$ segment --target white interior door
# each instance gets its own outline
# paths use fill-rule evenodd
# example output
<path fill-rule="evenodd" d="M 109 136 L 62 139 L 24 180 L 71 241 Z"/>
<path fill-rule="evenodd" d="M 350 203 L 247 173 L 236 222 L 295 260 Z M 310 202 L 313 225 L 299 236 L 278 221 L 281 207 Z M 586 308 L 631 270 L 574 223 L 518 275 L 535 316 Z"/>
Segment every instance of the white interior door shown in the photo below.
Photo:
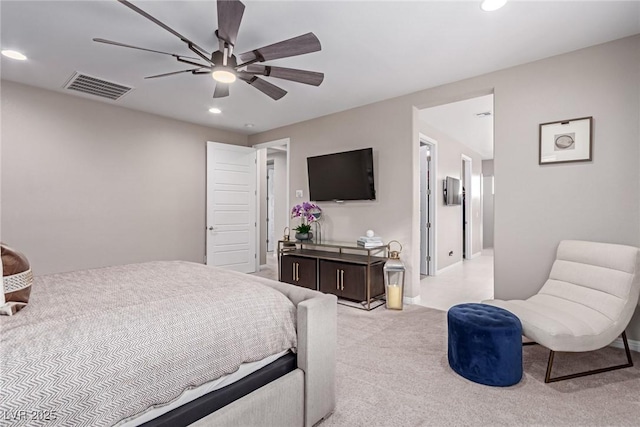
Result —
<path fill-rule="evenodd" d="M 436 267 L 436 201 L 435 185 L 436 179 L 436 141 L 420 134 L 420 141 L 420 219 L 421 253 L 420 274 L 433 276 L 437 274 Z"/>
<path fill-rule="evenodd" d="M 256 210 L 256 151 L 252 148 L 212 142 L 207 142 L 207 206 L 206 255 L 207 265 L 226 268 L 246 273 L 256 272 L 256 231 L 257 227 Z"/>
<path fill-rule="evenodd" d="M 428 268 L 429 243 L 428 234 L 428 191 L 427 168 L 428 145 L 421 145 L 420 148 L 420 239 L 421 245 L 420 268 L 420 275 L 429 275 Z"/>

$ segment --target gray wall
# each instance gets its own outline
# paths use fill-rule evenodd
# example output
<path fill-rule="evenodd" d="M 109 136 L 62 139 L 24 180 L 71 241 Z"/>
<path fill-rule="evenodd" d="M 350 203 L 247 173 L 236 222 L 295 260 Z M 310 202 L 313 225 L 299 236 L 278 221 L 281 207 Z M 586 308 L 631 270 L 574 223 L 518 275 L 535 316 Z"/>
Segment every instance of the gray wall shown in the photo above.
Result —
<path fill-rule="evenodd" d="M 483 233 L 482 237 L 483 243 L 483 248 L 493 248 L 494 244 L 494 196 L 492 192 L 494 173 L 494 164 L 493 160 L 482 160 L 483 190 Z"/>
<path fill-rule="evenodd" d="M 326 205 L 332 236 L 351 239 L 367 228 L 374 228 L 387 240 L 393 238 L 402 241 L 406 248 L 402 255 L 408 267 L 408 296 L 419 295 L 419 130 L 417 110 L 473 97 L 495 93 L 495 169 L 496 185 L 495 208 L 495 295 L 499 298 L 525 298 L 537 292 L 548 275 L 558 242 L 563 239 L 582 239 L 636 245 L 640 244 L 640 133 L 638 121 L 640 114 L 640 35 L 628 38 L 430 89 L 251 136 L 251 144 L 287 137 L 291 138 L 291 190 L 307 187 L 305 161 L 306 156 L 354 148 L 372 146 L 376 153 L 376 179 L 379 194 L 378 201 L 349 204 L 341 206 Z M 584 116 L 594 116 L 594 158 L 592 162 L 561 165 L 538 166 L 538 125 L 545 122 Z M 640 340 L 640 323 L 636 318 L 630 334 Z"/>
<path fill-rule="evenodd" d="M 247 136 L 195 125 L 122 108 L 95 101 L 2 81 L 1 118 L 2 162 L 1 166 L 2 240 L 26 253 L 36 274 L 40 274 L 144 261 L 176 259 L 202 262 L 205 251 L 205 145 L 207 140 L 247 145 Z"/>
<path fill-rule="evenodd" d="M 482 172 L 484 176 L 494 176 L 494 163 L 493 159 L 489 160 L 483 160 L 482 163 Z"/>
<path fill-rule="evenodd" d="M 323 240 L 354 242 L 370 228 L 387 241 L 394 239 L 400 241 L 405 246 L 400 258 L 407 261 L 411 260 L 413 250 L 412 245 L 412 181 L 413 177 L 412 160 L 412 146 L 406 142 L 411 140 L 411 110 L 406 107 L 394 109 L 395 101 L 391 100 L 354 109 L 251 136 L 250 141 L 251 145 L 290 137 L 290 204 L 296 204 L 309 199 L 306 158 L 335 152 L 372 147 L 374 156 L 374 174 L 377 196 L 376 201 L 347 201 L 342 204 L 330 202 L 318 203 L 323 210 L 322 223 Z M 419 275 L 419 264 L 408 263 L 407 281 L 411 282 L 411 274 Z M 303 198 L 295 198 L 295 189 L 304 190 Z M 290 220 L 293 228 L 299 224 L 299 220 Z M 415 254 L 419 258 L 419 237 Z"/>
<path fill-rule="evenodd" d="M 480 199 L 480 185 L 482 160 L 480 154 L 446 134 L 420 121 L 419 126 L 420 133 L 437 141 L 436 156 L 437 160 L 436 193 L 436 228 L 437 270 L 441 270 L 462 260 L 462 205 L 448 206 L 444 204 L 443 183 L 447 176 L 462 179 L 462 154 L 472 158 L 472 216 L 471 220 L 472 230 L 472 254 L 481 253 L 481 237 L 482 221 Z M 448 255 L 453 250 L 453 256 Z"/>

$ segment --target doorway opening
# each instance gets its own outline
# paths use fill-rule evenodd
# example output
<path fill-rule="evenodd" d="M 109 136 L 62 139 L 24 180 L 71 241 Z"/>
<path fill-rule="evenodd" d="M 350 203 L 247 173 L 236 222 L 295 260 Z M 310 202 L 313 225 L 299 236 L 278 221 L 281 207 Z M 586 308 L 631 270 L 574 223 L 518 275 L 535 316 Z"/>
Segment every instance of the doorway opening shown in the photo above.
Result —
<path fill-rule="evenodd" d="M 257 235 L 258 243 L 258 258 L 259 269 L 272 268 L 277 269 L 276 260 L 277 241 L 282 239 L 285 227 L 289 227 L 289 138 L 256 145 L 254 147 L 257 151 L 257 171 L 258 181 L 257 185 L 258 215 L 258 231 Z"/>
<path fill-rule="evenodd" d="M 492 174 L 484 164 L 493 166 L 494 95 L 487 91 L 485 95 L 418 110 L 413 123 L 419 135 L 420 144 L 414 151 L 419 158 L 420 187 L 420 268 L 421 274 L 419 304 L 447 311 L 451 306 L 466 302 L 479 302 L 493 297 L 493 252 L 484 248 L 492 244 L 493 230 L 493 192 L 487 193 L 487 184 L 493 184 Z M 460 181 L 462 199 L 460 204 L 445 204 L 442 184 L 449 177 Z M 432 199 L 425 198 L 427 172 L 435 176 L 435 184 L 431 186 Z M 426 216 L 430 201 L 434 206 L 433 214 L 437 214 L 437 221 L 432 222 L 432 229 L 427 228 L 430 216 Z M 430 150 L 431 164 L 426 163 L 429 140 L 436 141 L 437 157 Z M 429 232 L 435 237 L 433 246 L 427 245 Z M 434 262 L 433 269 L 424 262 L 429 255 Z M 490 172 L 491 180 L 485 178 Z"/>
<path fill-rule="evenodd" d="M 207 141 L 206 182 L 206 229 L 204 262 L 208 265 L 212 265 L 248 273 L 254 272 L 267 263 L 267 253 L 274 251 L 281 232 L 289 225 L 289 138 L 246 147 Z M 277 271 L 276 263 L 273 259 L 271 267 Z"/>

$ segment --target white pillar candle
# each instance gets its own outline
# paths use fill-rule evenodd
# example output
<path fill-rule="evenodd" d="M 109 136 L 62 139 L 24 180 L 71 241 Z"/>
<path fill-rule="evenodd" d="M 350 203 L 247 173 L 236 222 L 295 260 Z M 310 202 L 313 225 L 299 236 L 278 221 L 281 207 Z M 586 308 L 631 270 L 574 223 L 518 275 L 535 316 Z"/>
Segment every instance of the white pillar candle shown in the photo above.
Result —
<path fill-rule="evenodd" d="M 386 307 L 390 309 L 395 309 L 402 310 L 402 287 L 395 284 L 390 284 L 387 288 L 387 302 Z"/>

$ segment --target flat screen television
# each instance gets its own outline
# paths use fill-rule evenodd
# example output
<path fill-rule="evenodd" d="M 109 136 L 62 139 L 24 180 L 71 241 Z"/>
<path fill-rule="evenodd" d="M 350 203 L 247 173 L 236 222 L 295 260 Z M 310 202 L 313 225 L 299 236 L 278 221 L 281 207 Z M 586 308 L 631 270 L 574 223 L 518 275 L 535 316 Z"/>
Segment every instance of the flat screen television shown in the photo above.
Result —
<path fill-rule="evenodd" d="M 452 177 L 447 177 L 444 181 L 444 192 L 443 190 L 445 205 L 461 205 L 462 201 L 462 196 L 461 189 L 460 180 Z"/>
<path fill-rule="evenodd" d="M 372 148 L 363 149 L 312 157 L 307 157 L 310 200 L 315 201 L 376 200 L 374 181 L 373 156 Z"/>

